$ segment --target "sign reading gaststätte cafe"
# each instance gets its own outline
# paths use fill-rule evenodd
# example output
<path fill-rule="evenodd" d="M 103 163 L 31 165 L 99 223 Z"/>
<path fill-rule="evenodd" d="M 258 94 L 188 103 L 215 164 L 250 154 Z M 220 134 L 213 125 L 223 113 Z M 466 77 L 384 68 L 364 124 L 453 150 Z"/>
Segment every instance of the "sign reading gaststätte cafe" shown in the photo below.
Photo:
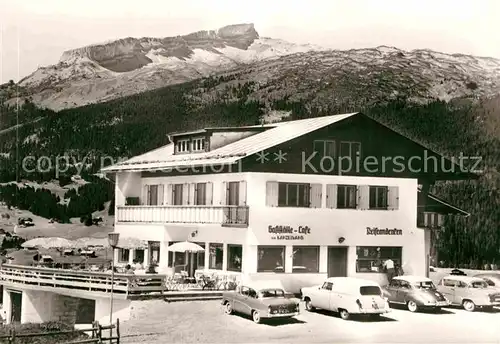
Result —
<path fill-rule="evenodd" d="M 307 226 L 300 226 L 296 229 L 290 226 L 286 226 L 278 225 L 274 226 L 268 225 L 268 232 L 272 234 L 271 239 L 276 240 L 304 240 L 304 235 L 307 235 L 311 233 L 311 229 Z"/>
<path fill-rule="evenodd" d="M 391 229 L 387 228 L 383 229 L 379 229 L 378 227 L 367 227 L 366 230 L 366 234 L 369 235 L 375 235 L 373 236 L 382 235 L 402 235 L 402 230 L 400 229 L 395 229 L 397 228 Z"/>

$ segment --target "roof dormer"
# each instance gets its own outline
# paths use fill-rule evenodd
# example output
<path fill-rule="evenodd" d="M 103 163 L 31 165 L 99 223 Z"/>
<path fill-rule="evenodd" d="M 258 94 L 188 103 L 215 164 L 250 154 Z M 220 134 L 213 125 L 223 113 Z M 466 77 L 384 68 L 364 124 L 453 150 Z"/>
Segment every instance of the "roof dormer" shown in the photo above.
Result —
<path fill-rule="evenodd" d="M 171 140 L 174 144 L 174 154 L 192 154 L 211 151 L 226 145 L 266 130 L 273 127 L 271 126 L 248 126 L 246 127 L 230 127 L 208 128 L 200 130 L 188 132 L 170 134 Z"/>
<path fill-rule="evenodd" d="M 176 154 L 195 153 L 204 152 L 208 150 L 207 137 L 205 136 L 197 135 L 195 136 L 186 136 L 174 138 L 175 149 L 174 153 Z"/>

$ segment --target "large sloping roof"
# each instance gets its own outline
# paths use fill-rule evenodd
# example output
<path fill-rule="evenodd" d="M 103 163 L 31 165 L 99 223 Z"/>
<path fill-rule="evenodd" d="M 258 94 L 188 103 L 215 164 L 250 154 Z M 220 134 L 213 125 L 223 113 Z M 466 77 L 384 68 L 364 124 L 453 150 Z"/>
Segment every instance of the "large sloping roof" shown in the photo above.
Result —
<path fill-rule="evenodd" d="M 358 113 L 350 113 L 328 116 L 311 118 L 284 122 L 268 125 L 269 129 L 218 148 L 212 151 L 200 153 L 174 155 L 174 146 L 172 143 L 154 150 L 117 164 L 102 169 L 103 172 L 132 171 L 150 171 L 197 166 L 212 165 L 228 165 L 236 163 L 238 160 L 309 133 L 350 117 Z"/>

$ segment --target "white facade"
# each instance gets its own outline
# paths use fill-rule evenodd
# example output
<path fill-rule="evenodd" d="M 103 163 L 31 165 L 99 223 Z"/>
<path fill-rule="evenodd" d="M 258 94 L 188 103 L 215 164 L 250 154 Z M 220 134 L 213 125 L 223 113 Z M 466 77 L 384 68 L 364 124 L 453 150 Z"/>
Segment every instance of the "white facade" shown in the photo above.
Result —
<path fill-rule="evenodd" d="M 377 281 L 383 284 L 387 281 L 382 271 L 357 272 L 358 252 L 372 252 L 372 248 L 401 247 L 401 263 L 406 274 L 426 275 L 427 266 L 428 236 L 423 229 L 417 227 L 417 179 L 315 175 L 263 173 L 228 173 L 167 177 L 141 178 L 141 172 L 117 172 L 116 177 L 116 215 L 115 231 L 126 237 L 132 237 L 160 243 L 158 267 L 161 272 L 172 272 L 172 264 L 169 260 L 168 246 L 171 242 L 189 240 L 204 244 L 207 249 L 210 243 L 223 244 L 222 266 L 216 267 L 224 272 L 228 267 L 228 245 L 242 245 L 241 272 L 245 278 L 258 279 L 281 279 L 287 291 L 296 292 L 301 287 L 319 283 L 329 275 L 329 266 L 337 263 L 334 258 L 329 258 L 329 247 L 345 247 L 347 260 L 345 274 Z M 282 207 L 277 204 L 277 183 L 311 183 L 310 199 L 312 207 Z M 248 209 L 248 224 L 241 226 L 223 225 L 226 212 L 227 189 L 228 182 L 240 182 L 237 205 Z M 258 246 L 284 246 L 284 272 L 258 272 Z M 318 247 L 319 256 L 317 271 L 304 273 L 294 272 L 294 246 Z M 355 185 L 357 190 L 357 209 L 339 209 L 332 200 L 335 196 L 335 185 Z M 387 186 L 392 193 L 397 192 L 388 201 L 390 210 L 368 210 L 369 186 Z M 207 183 L 206 205 L 194 205 L 193 183 Z M 144 205 L 146 185 L 160 185 L 157 205 Z M 173 205 L 172 184 L 184 184 L 184 199 L 181 205 Z M 295 232 L 290 237 L 269 233 L 269 226 L 291 226 Z M 125 206 L 126 197 L 138 197 L 143 205 L 137 206 Z M 385 234 L 375 235 L 366 228 L 392 229 Z M 206 250 L 203 267 L 208 268 L 210 259 L 209 250 Z M 118 264 L 127 263 L 120 260 L 118 250 L 115 256 Z M 149 253 L 145 250 L 145 264 L 149 263 Z M 132 251 L 128 262 L 134 260 Z"/>

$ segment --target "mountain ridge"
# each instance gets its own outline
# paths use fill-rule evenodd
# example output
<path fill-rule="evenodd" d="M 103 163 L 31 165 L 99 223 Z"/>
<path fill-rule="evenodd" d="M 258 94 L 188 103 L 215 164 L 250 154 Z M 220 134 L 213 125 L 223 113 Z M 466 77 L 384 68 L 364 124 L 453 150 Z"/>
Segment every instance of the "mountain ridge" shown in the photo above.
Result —
<path fill-rule="evenodd" d="M 293 93 L 302 87 L 296 83 L 303 81 L 306 88 L 319 86 L 317 82 L 311 82 L 314 77 L 329 84 L 319 87 L 342 97 L 346 95 L 345 82 L 366 87 L 372 82 L 390 85 L 380 88 L 378 92 L 388 92 L 390 96 L 409 96 L 421 101 L 432 99 L 449 100 L 462 97 L 478 98 L 500 93 L 500 60 L 489 57 L 480 57 L 463 54 L 447 54 L 427 49 L 416 49 L 408 51 L 384 45 L 373 48 L 342 50 L 329 49 L 309 44 L 296 44 L 277 39 L 259 36 L 253 24 L 227 25 L 217 30 L 203 30 L 188 34 L 161 38 L 147 37 L 137 38 L 129 37 L 105 43 L 95 44 L 65 51 L 57 64 L 40 68 L 17 83 L 22 91 L 19 97 L 32 101 L 35 105 L 58 111 L 64 109 L 102 102 L 167 86 L 216 75 L 239 74 L 260 85 L 286 79 L 291 88 L 283 92 Z M 399 84 L 407 82 L 412 89 L 402 90 Z M 13 105 L 16 99 L 13 94 L 7 104 Z M 359 89 L 359 93 L 366 97 L 367 89 Z M 289 73 L 301 76 L 295 80 L 290 78 Z M 352 76 L 356 81 L 344 80 Z M 384 81 L 376 80 L 381 78 L 392 79 Z"/>

